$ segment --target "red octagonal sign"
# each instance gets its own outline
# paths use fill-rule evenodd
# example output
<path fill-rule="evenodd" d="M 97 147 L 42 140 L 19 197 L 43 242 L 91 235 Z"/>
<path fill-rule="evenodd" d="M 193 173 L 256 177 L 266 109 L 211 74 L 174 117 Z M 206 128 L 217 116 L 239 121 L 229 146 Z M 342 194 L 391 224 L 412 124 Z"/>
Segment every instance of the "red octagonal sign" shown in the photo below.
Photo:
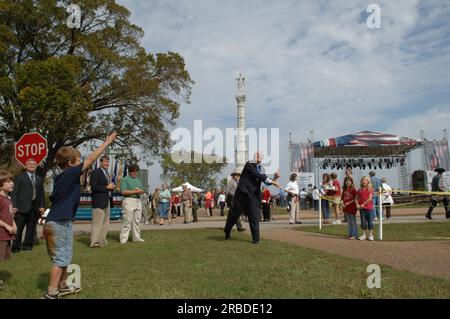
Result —
<path fill-rule="evenodd" d="M 24 166 L 27 160 L 31 158 L 35 160 L 38 166 L 47 156 L 47 141 L 41 134 L 37 133 L 25 133 L 19 140 L 15 145 L 15 156 L 16 160 Z"/>

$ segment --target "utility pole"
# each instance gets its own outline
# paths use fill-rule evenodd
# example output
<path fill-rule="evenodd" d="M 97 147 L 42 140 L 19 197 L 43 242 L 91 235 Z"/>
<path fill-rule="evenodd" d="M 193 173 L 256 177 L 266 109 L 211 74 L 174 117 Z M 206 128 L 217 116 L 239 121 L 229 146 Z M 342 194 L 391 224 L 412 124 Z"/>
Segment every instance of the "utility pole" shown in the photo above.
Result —
<path fill-rule="evenodd" d="M 420 138 L 423 144 L 422 143 L 421 150 L 421 168 L 422 170 L 426 170 L 425 165 L 425 144 L 427 143 L 426 141 L 425 134 L 423 129 L 421 129 L 420 132 Z"/>
<path fill-rule="evenodd" d="M 288 158 L 289 164 L 289 168 L 291 174 L 292 171 L 292 143 L 293 145 L 292 138 L 292 132 L 289 132 L 289 150 L 288 154 L 289 160 Z"/>

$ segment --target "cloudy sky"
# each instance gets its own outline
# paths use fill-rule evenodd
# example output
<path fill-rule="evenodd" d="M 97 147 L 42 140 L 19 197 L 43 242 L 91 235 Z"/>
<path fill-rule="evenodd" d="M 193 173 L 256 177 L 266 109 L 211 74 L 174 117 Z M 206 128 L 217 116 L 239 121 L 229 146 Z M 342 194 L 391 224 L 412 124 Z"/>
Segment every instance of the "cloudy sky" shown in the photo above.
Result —
<path fill-rule="evenodd" d="M 224 130 L 236 126 L 235 76 L 239 70 L 247 78 L 247 127 L 280 129 L 280 171 L 285 177 L 288 173 L 288 148 L 289 132 L 293 133 L 294 141 L 307 140 L 312 129 L 316 140 L 342 135 L 362 130 L 373 130 L 419 138 L 419 130 L 424 128 L 427 139 L 442 138 L 442 130 L 450 125 L 450 4 L 443 0 L 420 1 L 416 0 L 380 1 L 336 0 L 332 1 L 312 0 L 226 0 L 118 0 L 132 12 L 131 20 L 146 32 L 141 44 L 150 52 L 176 51 L 184 57 L 191 76 L 196 83 L 192 91 L 191 104 L 183 105 L 177 126 L 192 129 L 194 119 L 203 119 L 203 127 L 217 127 Z M 381 8 L 381 29 L 369 29 L 365 23 L 369 15 L 366 11 L 367 5 L 377 3 Z M 152 190 L 159 179 L 160 169 L 155 165 L 151 170 Z"/>

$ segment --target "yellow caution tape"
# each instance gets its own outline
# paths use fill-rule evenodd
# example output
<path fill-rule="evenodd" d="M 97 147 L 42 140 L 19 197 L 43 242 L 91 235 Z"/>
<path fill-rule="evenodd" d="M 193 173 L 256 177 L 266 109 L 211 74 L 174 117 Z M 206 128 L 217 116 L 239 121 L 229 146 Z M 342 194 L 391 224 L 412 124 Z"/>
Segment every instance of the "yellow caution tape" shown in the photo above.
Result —
<path fill-rule="evenodd" d="M 436 192 L 420 191 L 402 190 L 397 190 L 393 189 L 392 191 L 388 191 L 393 193 L 398 192 L 403 193 L 420 194 L 433 195 L 450 196 L 450 192 Z"/>
<path fill-rule="evenodd" d="M 419 191 L 399 190 L 393 190 L 395 189 L 388 191 L 391 193 L 399 192 L 406 193 L 422 194 L 433 195 L 449 195 L 450 197 L 450 192 L 433 192 Z M 399 207 L 400 206 L 405 206 L 412 205 L 418 203 L 424 203 L 430 201 L 428 200 L 421 200 L 412 202 L 400 204 L 394 204 L 393 206 Z M 335 197 L 324 196 L 320 196 L 320 200 L 321 199 L 328 201 L 334 201 Z"/>
<path fill-rule="evenodd" d="M 337 198 L 335 197 L 323 196 L 319 197 L 324 200 L 331 201 L 333 201 Z"/>
<path fill-rule="evenodd" d="M 391 189 L 393 190 L 386 191 L 382 191 L 381 194 L 389 193 L 393 194 L 394 193 L 401 193 L 420 194 L 433 195 L 450 196 L 450 192 L 437 192 L 421 191 L 403 190 L 395 189 Z M 321 196 L 322 199 L 329 200 L 333 200 L 334 198 L 335 197 Z M 374 192 L 374 194 L 379 194 L 379 192 Z"/>
<path fill-rule="evenodd" d="M 405 193 L 414 194 L 433 195 L 446 196 L 450 196 L 450 192 L 439 192 L 419 191 L 405 190 L 395 189 L 391 189 L 393 190 L 386 191 L 382 191 L 381 194 L 388 192 L 392 194 L 395 193 Z M 425 202 L 423 201 L 416 201 L 414 202 L 402 204 L 395 204 L 395 206 L 405 206 L 421 202 Z M 329 201 L 334 201 L 335 197 L 324 196 L 320 196 L 320 198 Z M 379 194 L 381 192 L 376 192 Z"/>

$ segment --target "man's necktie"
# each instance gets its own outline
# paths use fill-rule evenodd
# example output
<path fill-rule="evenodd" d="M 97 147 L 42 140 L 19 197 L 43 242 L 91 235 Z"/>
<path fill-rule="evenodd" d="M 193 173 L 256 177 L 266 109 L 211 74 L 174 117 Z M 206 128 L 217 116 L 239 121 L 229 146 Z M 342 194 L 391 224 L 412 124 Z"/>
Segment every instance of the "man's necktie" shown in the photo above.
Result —
<path fill-rule="evenodd" d="M 36 192 L 35 179 L 35 175 L 33 174 L 31 175 L 32 189 L 32 200 L 34 201 L 36 198 Z"/>
<path fill-rule="evenodd" d="M 261 166 L 259 165 L 257 165 L 257 172 L 261 174 Z"/>

